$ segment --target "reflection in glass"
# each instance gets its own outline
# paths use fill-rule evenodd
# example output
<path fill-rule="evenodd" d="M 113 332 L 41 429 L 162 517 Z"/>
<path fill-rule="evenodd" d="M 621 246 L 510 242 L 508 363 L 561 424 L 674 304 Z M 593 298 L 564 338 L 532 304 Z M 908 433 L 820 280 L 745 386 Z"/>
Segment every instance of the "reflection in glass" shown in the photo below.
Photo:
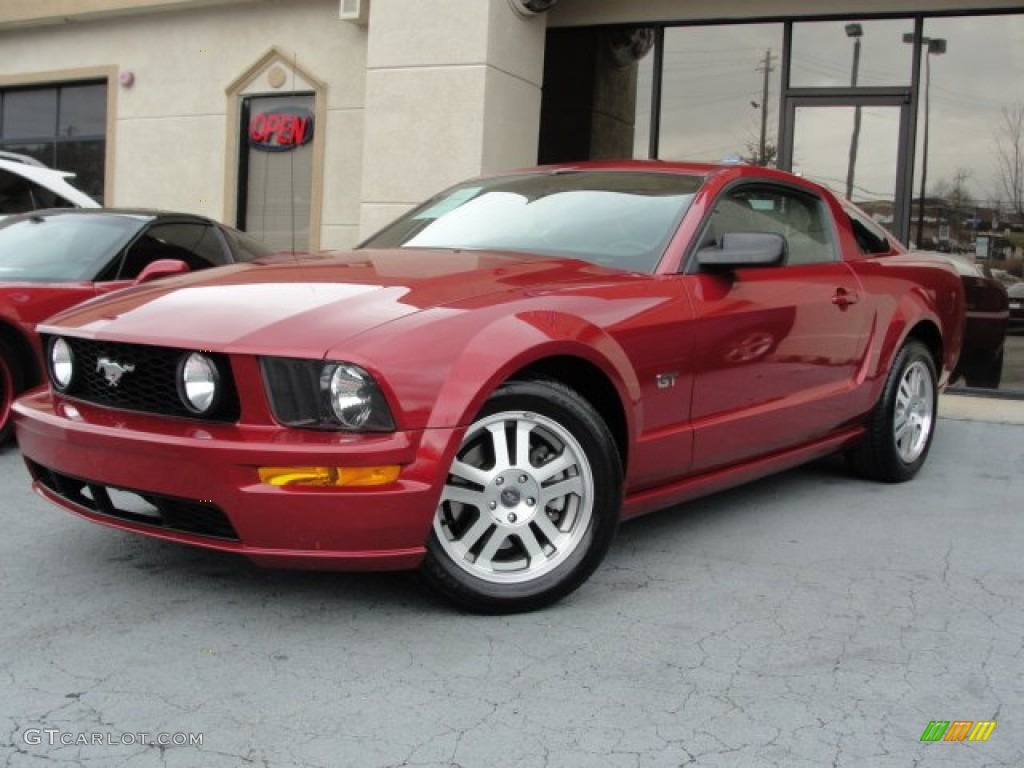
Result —
<path fill-rule="evenodd" d="M 841 21 L 794 23 L 790 83 L 791 87 L 845 87 L 851 85 L 851 61 L 848 40 L 850 23 Z M 913 28 L 913 20 L 890 19 L 886 20 L 858 20 L 861 34 L 855 38 L 862 44 L 859 69 L 855 85 L 863 86 L 905 86 L 911 83 L 913 61 L 911 53 L 902 42 L 902 35 Z"/>
<path fill-rule="evenodd" d="M 1 149 L 30 157 L 49 167 L 53 167 L 55 162 L 54 145 L 50 143 L 46 143 L 34 142 L 30 143 L 4 142 L 0 147 Z"/>
<path fill-rule="evenodd" d="M 851 176 L 856 179 L 849 199 L 869 212 L 878 221 L 888 228 L 893 225 L 893 206 L 897 181 L 896 174 L 900 120 L 900 108 L 879 106 L 861 108 L 859 145 L 855 168 L 849 169 L 850 157 L 845 153 L 836 151 L 837 138 L 850 135 L 850 127 L 856 118 L 858 108 L 850 106 L 836 107 L 801 107 L 796 110 L 794 128 L 793 171 L 828 187 L 841 196 L 845 194 L 846 184 Z"/>
<path fill-rule="evenodd" d="M 641 159 L 650 157 L 651 109 L 654 67 L 655 55 L 648 55 L 639 61 L 637 66 L 636 111 L 634 125 L 634 144 L 633 157 Z"/>
<path fill-rule="evenodd" d="M 680 159 L 717 162 L 728 157 L 737 157 L 774 166 L 777 152 L 776 130 L 781 79 L 779 61 L 782 48 L 783 24 L 739 24 L 726 26 L 669 28 L 665 31 L 664 64 L 658 156 L 663 159 Z"/>
<path fill-rule="evenodd" d="M 57 91 L 52 88 L 8 91 L 4 94 L 3 105 L 2 137 L 6 140 L 14 139 L 51 137 L 56 127 L 57 103 Z"/>
<path fill-rule="evenodd" d="M 103 199 L 106 141 L 102 139 L 90 141 L 59 142 L 55 144 L 56 155 L 52 163 L 54 167 L 64 170 L 72 170 L 76 174 L 72 182 L 76 187 L 101 203 Z"/>
<path fill-rule="evenodd" d="M 974 254 L 978 234 L 1024 231 L 1024 188 L 1014 179 L 1024 179 L 1024 123 L 1014 120 L 1016 114 L 1024 114 L 1024 94 L 1018 86 L 1024 79 L 1024 16 L 926 19 L 920 50 L 922 57 L 922 94 L 919 103 L 914 212 L 914 239 L 929 247 Z M 1009 253 L 1019 271 L 1023 237 Z M 928 41 L 943 41 L 941 54 L 934 52 Z"/>
<path fill-rule="evenodd" d="M 101 136 L 105 135 L 106 117 L 106 84 L 90 84 L 78 86 L 68 86 L 61 88 L 59 116 L 58 135 L 64 137 L 89 136 Z"/>

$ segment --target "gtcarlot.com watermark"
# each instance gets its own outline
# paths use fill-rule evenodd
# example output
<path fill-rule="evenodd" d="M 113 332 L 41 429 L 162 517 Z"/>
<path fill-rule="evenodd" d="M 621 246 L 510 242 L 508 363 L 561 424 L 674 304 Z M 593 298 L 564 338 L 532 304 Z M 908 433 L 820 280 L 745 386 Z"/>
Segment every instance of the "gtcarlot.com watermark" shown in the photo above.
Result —
<path fill-rule="evenodd" d="M 22 740 L 26 745 L 35 746 L 41 745 L 54 746 L 126 746 L 145 745 L 168 746 L 203 746 L 203 734 L 179 732 L 171 733 L 128 732 L 124 733 L 98 732 L 74 732 L 48 728 L 29 728 L 22 733 Z"/>

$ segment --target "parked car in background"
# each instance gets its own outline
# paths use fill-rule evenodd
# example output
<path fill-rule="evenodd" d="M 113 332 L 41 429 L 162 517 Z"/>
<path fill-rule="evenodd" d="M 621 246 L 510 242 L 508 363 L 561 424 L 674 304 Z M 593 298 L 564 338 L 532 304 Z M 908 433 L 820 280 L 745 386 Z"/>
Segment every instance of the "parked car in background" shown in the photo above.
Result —
<path fill-rule="evenodd" d="M 1019 329 L 1024 328 L 1024 281 L 1020 281 L 1008 287 L 1007 291 L 1009 300 L 1009 315 L 1010 327 L 1014 329 Z"/>
<path fill-rule="evenodd" d="M 99 203 L 67 182 L 74 174 L 48 168 L 29 156 L 0 151 L 0 219 L 7 215 L 48 208 L 64 208 L 68 207 L 95 208 L 100 207 Z"/>
<path fill-rule="evenodd" d="M 56 312 L 93 297 L 123 288 L 137 278 L 147 266 L 162 258 L 183 261 L 192 270 L 250 260 L 270 253 L 263 245 L 237 231 L 200 216 L 147 210 L 85 209 L 46 209 L 8 217 L 0 221 L 0 443 L 11 435 L 10 407 L 17 394 L 43 381 L 36 324 Z"/>
<path fill-rule="evenodd" d="M 473 180 L 447 190 L 394 222 L 355 251 L 316 261 L 256 262 L 148 283 L 64 312 L 41 327 L 51 388 L 27 394 L 14 404 L 18 441 L 38 493 L 86 519 L 145 535 L 248 556 L 260 564 L 311 568 L 392 569 L 417 567 L 442 594 L 473 611 L 510 612 L 541 607 L 575 590 L 601 562 L 620 521 L 841 450 L 864 476 L 890 482 L 910 480 L 925 462 L 937 422 L 936 401 L 958 359 L 964 315 L 963 283 L 949 263 L 911 255 L 864 215 L 809 180 L 754 166 L 627 162 L 550 167 Z"/>
<path fill-rule="evenodd" d="M 966 324 L 960 358 L 952 380 L 962 379 L 967 387 L 998 388 L 1001 380 L 1004 357 L 1004 346 L 1010 313 L 1008 293 L 1002 282 L 991 274 L 988 268 L 965 257 L 944 255 L 956 269 L 964 284 L 966 305 Z"/>

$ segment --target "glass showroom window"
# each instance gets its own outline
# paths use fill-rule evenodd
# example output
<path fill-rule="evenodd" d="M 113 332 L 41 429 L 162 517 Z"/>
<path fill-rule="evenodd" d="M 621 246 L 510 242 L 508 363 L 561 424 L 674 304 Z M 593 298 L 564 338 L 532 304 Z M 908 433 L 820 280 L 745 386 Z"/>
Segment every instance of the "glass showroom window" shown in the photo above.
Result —
<path fill-rule="evenodd" d="M 101 202 L 103 197 L 106 136 L 107 86 L 101 82 L 91 82 L 0 90 L 0 149 L 30 156 L 50 167 L 75 173 L 74 185 Z"/>
<path fill-rule="evenodd" d="M 907 39 L 905 47 L 921 56 L 921 91 L 918 103 L 918 133 L 911 217 L 911 240 L 929 248 L 952 253 L 974 262 L 1008 289 L 1010 320 L 1002 352 L 1002 369 L 998 389 L 1024 393 L 1024 154 L 1024 49 L 1024 15 L 1011 15 L 935 18 L 925 19 L 921 39 Z"/>
<path fill-rule="evenodd" d="M 777 152 L 777 134 L 783 24 L 737 24 L 733 25 L 666 28 L 664 35 L 659 132 L 657 157 L 667 160 L 676 159 L 717 162 L 729 157 L 741 158 L 763 165 L 774 165 Z M 638 113 L 649 108 L 649 99 L 638 98 Z M 645 148 L 637 146 L 634 152 L 639 156 L 646 156 Z M 638 114 L 639 122 L 647 120 Z"/>

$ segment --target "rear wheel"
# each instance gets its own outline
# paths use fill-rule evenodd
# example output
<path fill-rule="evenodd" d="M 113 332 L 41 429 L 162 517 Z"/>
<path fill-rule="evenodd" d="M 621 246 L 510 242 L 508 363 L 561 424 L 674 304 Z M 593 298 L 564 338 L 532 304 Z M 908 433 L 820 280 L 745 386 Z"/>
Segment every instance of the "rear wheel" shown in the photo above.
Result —
<path fill-rule="evenodd" d="M 13 349 L 2 340 L 0 340 L 0 445 L 6 443 L 13 433 L 13 421 L 11 407 L 15 398 L 23 389 L 22 373 Z"/>
<path fill-rule="evenodd" d="M 933 438 L 937 415 L 937 376 L 934 362 L 928 350 L 921 342 L 910 340 L 901 348 L 888 375 L 882 397 L 870 415 L 868 421 L 868 433 L 860 443 L 847 452 L 847 457 L 858 472 L 868 478 L 890 482 L 901 482 L 911 479 L 924 464 Z"/>
<path fill-rule="evenodd" d="M 541 380 L 508 382 L 492 396 L 465 435 L 452 464 L 435 515 L 423 570 L 428 582 L 452 600 L 469 609 L 489 613 L 509 613 L 535 609 L 560 599 L 581 585 L 602 560 L 616 531 L 622 492 L 622 470 L 610 431 L 589 403 L 572 390 L 556 382 Z"/>

